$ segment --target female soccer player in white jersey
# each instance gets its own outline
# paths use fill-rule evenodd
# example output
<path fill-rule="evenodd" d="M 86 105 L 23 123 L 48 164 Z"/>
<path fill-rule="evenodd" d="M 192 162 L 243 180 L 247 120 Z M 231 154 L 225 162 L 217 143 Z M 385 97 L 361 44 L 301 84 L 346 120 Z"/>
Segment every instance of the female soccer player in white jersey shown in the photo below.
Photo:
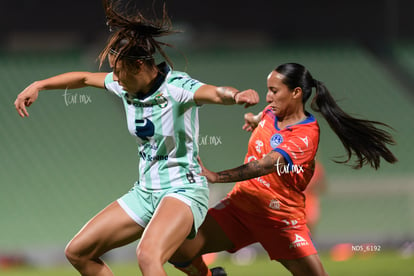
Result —
<path fill-rule="evenodd" d="M 81 274 L 98 276 L 113 275 L 110 269 L 100 258 L 107 251 L 130 243 L 140 238 L 136 253 L 140 269 L 144 275 L 166 275 L 163 265 L 187 237 L 193 238 L 206 215 L 208 207 L 208 190 L 206 178 L 198 174 L 202 171 L 197 161 L 198 151 L 198 106 L 204 104 L 242 104 L 249 106 L 258 103 L 259 99 L 257 93 L 251 89 L 240 92 L 233 88 L 208 85 L 192 78 L 185 73 L 173 71 L 166 63 L 156 64 L 152 55 L 157 51 L 172 65 L 154 37 L 166 35 L 172 32 L 171 26 L 165 11 L 162 20 L 151 21 L 139 14 L 132 18 L 118 12 L 113 5 L 106 5 L 105 9 L 109 25 L 113 30 L 113 34 L 100 56 L 101 65 L 107 57 L 114 72 L 107 73 L 71 72 L 34 82 L 18 95 L 14 105 L 21 117 L 29 116 L 26 108 L 37 99 L 39 91 L 55 89 L 72 89 L 90 86 L 107 89 L 120 97 L 125 106 L 128 128 L 131 134 L 136 137 L 139 145 L 139 179 L 128 193 L 112 203 L 91 219 L 69 243 L 65 252 L 68 259 Z"/>

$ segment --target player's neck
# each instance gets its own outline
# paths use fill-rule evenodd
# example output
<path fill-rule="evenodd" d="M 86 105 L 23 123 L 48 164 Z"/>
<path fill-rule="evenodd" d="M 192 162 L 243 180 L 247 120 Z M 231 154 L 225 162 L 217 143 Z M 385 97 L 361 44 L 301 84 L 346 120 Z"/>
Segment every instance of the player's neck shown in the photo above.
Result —
<path fill-rule="evenodd" d="M 307 118 L 306 114 L 302 111 L 299 111 L 299 112 L 283 116 L 284 117 L 278 117 L 278 126 L 281 130 L 282 129 L 290 125 L 293 125 L 298 123 L 306 119 Z"/>
<path fill-rule="evenodd" d="M 146 66 L 142 68 L 143 69 L 139 72 L 139 76 L 137 77 L 139 80 L 140 85 L 137 90 L 134 94 L 139 95 L 139 94 L 144 95 L 148 93 L 149 93 L 155 82 L 158 72 L 158 71 L 157 67 L 148 67 Z"/>

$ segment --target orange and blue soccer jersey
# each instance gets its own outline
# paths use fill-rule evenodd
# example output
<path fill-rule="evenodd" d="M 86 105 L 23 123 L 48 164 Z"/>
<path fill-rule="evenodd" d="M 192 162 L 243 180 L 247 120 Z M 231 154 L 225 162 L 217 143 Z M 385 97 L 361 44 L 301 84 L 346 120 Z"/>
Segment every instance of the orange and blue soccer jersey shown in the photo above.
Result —
<path fill-rule="evenodd" d="M 268 106 L 263 111 L 261 121 L 253 132 L 249 140 L 248 151 L 245 158 L 245 163 L 263 158 L 267 154 L 272 151 L 280 153 L 283 158 L 275 164 L 277 170 L 270 174 L 237 183 L 228 195 L 229 199 L 233 205 L 243 211 L 260 217 L 282 222 L 284 221 L 299 220 L 305 219 L 305 197 L 303 192 L 313 175 L 315 163 L 314 159 L 317 151 L 319 140 L 319 127 L 317 122 L 313 115 L 307 113 L 307 118 L 295 124 L 279 129 L 277 123 L 277 118 Z"/>

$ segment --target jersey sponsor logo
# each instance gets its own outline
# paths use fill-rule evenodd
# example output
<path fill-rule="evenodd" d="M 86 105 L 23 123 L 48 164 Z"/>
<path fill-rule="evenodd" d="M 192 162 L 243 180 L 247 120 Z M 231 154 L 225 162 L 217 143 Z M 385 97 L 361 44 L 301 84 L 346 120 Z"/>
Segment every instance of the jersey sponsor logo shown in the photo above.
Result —
<path fill-rule="evenodd" d="M 135 134 L 139 137 L 144 140 L 147 140 L 154 135 L 155 129 L 155 127 L 153 123 L 148 119 L 137 119 L 136 121 L 135 119 L 135 124 L 136 130 Z"/>
<path fill-rule="evenodd" d="M 154 155 L 154 156 L 147 154 L 143 151 L 140 151 L 139 154 L 140 156 L 143 160 L 152 162 L 153 161 L 159 161 L 168 160 L 169 155 Z"/>
<path fill-rule="evenodd" d="M 278 200 L 274 199 L 272 199 L 269 204 L 269 208 L 273 209 L 274 210 L 280 210 L 280 202 Z"/>
<path fill-rule="evenodd" d="M 267 181 L 260 177 L 256 177 L 258 178 L 255 178 L 258 182 L 269 188 L 270 187 L 270 183 L 267 182 Z"/>
<path fill-rule="evenodd" d="M 263 147 L 264 143 L 260 140 L 256 140 L 255 142 L 256 146 L 254 147 L 256 147 L 256 151 L 259 153 L 261 153 L 261 148 Z"/>
<path fill-rule="evenodd" d="M 142 101 L 136 98 L 133 98 L 129 93 L 125 93 L 123 96 L 128 105 L 132 105 L 136 107 L 151 107 L 155 104 L 151 103 L 146 103 L 140 102 Z"/>
<path fill-rule="evenodd" d="M 289 248 L 297 248 L 301 247 L 310 245 L 309 244 L 308 241 L 304 239 L 304 238 L 297 234 L 295 234 L 295 240 L 290 244 Z"/>
<path fill-rule="evenodd" d="M 148 107 L 152 107 L 155 105 L 152 103 L 142 103 L 137 100 L 133 100 L 133 102 L 132 102 L 129 100 L 126 101 L 128 102 L 126 103 L 131 104 L 136 107 L 143 107 L 143 108 Z"/>
<path fill-rule="evenodd" d="M 277 133 L 273 135 L 270 140 L 270 144 L 272 148 L 277 148 L 283 141 L 283 136 L 281 134 Z"/>

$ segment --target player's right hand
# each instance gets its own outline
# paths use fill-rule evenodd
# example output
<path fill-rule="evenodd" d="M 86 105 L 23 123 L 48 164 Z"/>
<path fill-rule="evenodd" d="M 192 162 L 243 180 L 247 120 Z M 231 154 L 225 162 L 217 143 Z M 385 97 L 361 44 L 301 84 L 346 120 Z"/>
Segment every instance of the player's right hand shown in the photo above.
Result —
<path fill-rule="evenodd" d="M 248 90 L 240 91 L 234 95 L 234 100 L 236 103 L 237 104 L 244 105 L 245 107 L 246 108 L 255 105 L 260 101 L 258 93 L 254 90 L 250 89 L 246 89 Z"/>
<path fill-rule="evenodd" d="M 34 83 L 24 89 L 17 97 L 14 103 L 16 109 L 18 113 L 22 118 L 30 116 L 29 115 L 27 111 L 26 107 L 28 107 L 36 100 L 38 96 L 39 91 L 36 87 Z"/>

